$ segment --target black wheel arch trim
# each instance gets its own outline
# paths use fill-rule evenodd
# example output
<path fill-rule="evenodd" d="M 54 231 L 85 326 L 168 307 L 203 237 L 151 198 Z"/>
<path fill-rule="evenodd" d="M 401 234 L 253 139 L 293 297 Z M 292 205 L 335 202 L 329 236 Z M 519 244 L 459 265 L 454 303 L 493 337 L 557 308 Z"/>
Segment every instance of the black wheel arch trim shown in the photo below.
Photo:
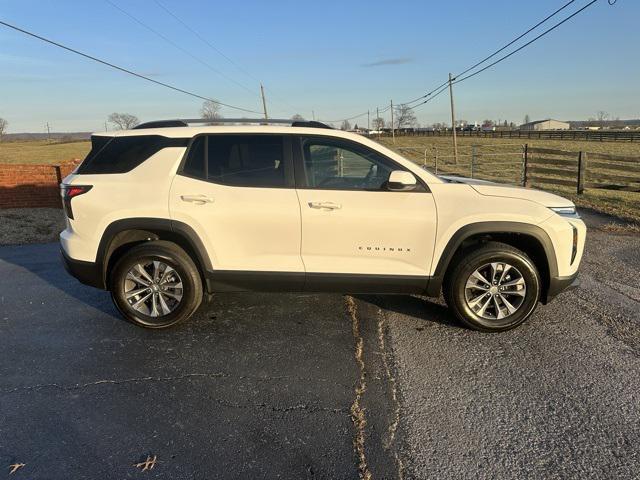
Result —
<path fill-rule="evenodd" d="M 117 247 L 113 242 L 118 234 L 129 231 L 148 231 L 155 234 L 164 232 L 181 239 L 189 248 L 193 254 L 193 259 L 203 275 L 212 268 L 210 259 L 202 241 L 195 231 L 188 225 L 182 222 L 165 218 L 140 217 L 117 220 L 108 225 L 102 235 L 96 256 L 95 267 L 95 274 L 96 278 L 91 285 L 104 289 L 108 289 L 107 277 L 110 258 Z"/>
<path fill-rule="evenodd" d="M 440 257 L 433 275 L 430 279 L 427 288 L 427 295 L 435 297 L 439 296 L 447 269 L 456 252 L 465 240 L 480 234 L 520 234 L 534 238 L 543 248 L 548 264 L 550 278 L 545 279 L 548 285 L 552 278 L 558 278 L 557 261 L 553 244 L 545 230 L 538 226 L 521 222 L 497 221 L 471 223 L 462 227 L 451 236 Z M 545 291 L 541 297 L 546 297 Z"/>

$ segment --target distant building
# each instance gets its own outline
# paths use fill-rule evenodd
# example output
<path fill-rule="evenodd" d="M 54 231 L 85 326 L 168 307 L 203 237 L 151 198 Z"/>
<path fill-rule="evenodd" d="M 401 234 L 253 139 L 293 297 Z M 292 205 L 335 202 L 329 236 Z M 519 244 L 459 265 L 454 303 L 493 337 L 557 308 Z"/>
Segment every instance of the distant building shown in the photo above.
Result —
<path fill-rule="evenodd" d="M 568 122 L 564 122 L 552 119 L 547 119 L 545 120 L 535 121 L 520 125 L 520 130 L 533 130 L 537 131 L 544 130 L 570 130 L 570 125 Z"/>

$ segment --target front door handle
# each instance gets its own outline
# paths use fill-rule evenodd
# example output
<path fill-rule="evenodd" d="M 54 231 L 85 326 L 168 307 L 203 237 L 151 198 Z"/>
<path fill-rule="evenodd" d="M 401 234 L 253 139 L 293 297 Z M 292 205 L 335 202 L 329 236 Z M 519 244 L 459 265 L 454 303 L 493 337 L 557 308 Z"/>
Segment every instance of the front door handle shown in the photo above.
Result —
<path fill-rule="evenodd" d="M 309 202 L 308 204 L 310 208 L 328 210 L 334 210 L 341 209 L 341 205 L 333 202 Z"/>
<path fill-rule="evenodd" d="M 213 203 L 214 199 L 209 197 L 205 195 L 181 195 L 180 197 L 182 201 L 187 202 L 194 203 L 198 205 L 202 205 L 206 203 Z"/>

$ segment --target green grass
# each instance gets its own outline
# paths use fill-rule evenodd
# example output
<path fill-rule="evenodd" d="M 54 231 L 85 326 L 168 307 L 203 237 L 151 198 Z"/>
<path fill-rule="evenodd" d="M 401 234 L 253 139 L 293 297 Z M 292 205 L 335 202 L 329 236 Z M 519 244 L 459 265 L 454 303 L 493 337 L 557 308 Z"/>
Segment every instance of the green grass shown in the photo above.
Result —
<path fill-rule="evenodd" d="M 91 143 L 87 141 L 55 142 L 47 143 L 47 141 L 35 140 L 33 141 L 6 141 L 0 142 L 0 163 L 25 164 L 56 164 L 77 158 L 82 159 L 86 156 L 91 147 Z"/>
<path fill-rule="evenodd" d="M 477 145 L 476 152 L 481 155 L 474 167 L 474 177 L 507 183 L 520 184 L 522 164 L 521 145 L 512 139 L 470 138 L 459 138 L 459 161 L 454 165 L 452 141 L 451 137 L 408 137 L 397 137 L 395 146 L 391 138 L 383 137 L 378 141 L 386 146 L 397 150 L 407 158 L 420 164 L 425 162 L 425 150 L 427 151 L 426 164 L 433 171 L 435 154 L 438 154 L 439 173 L 451 173 L 470 177 L 472 145 Z M 534 186 L 569 198 L 580 207 L 585 207 L 616 216 L 627 221 L 640 224 L 640 193 L 600 189 L 586 189 L 582 195 L 577 195 L 575 188 L 548 184 L 539 184 Z M 597 142 L 542 140 L 527 140 L 529 147 L 547 148 L 575 152 L 581 151 L 638 157 L 640 166 L 640 144 L 621 142 Z M 600 173 L 608 173 L 601 169 L 588 169 L 589 175 L 594 178 Z M 628 174 L 637 178 L 637 172 Z M 402 149 L 411 146 L 411 151 Z M 625 172 L 612 172 L 620 174 Z"/>

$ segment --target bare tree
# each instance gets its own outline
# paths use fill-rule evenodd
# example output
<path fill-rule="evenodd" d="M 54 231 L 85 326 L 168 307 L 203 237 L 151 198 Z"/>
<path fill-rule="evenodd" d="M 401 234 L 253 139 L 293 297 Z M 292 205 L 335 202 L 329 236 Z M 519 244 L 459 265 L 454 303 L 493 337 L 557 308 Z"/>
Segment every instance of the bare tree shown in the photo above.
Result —
<path fill-rule="evenodd" d="M 297 122 L 305 121 L 304 117 L 302 115 L 295 113 L 291 118 L 292 121 Z"/>
<path fill-rule="evenodd" d="M 412 108 L 407 105 L 401 104 L 394 108 L 394 114 L 395 128 L 399 129 L 407 127 L 413 127 L 417 124 L 417 120 Z"/>
<path fill-rule="evenodd" d="M 222 116 L 220 112 L 221 108 L 220 104 L 212 100 L 208 100 L 204 102 L 200 111 L 202 118 L 206 120 L 214 120 L 222 118 Z"/>
<path fill-rule="evenodd" d="M 382 117 L 378 117 L 373 119 L 371 123 L 373 131 L 374 130 L 380 130 L 385 127 L 385 121 Z"/>
<path fill-rule="evenodd" d="M 341 130 L 346 131 L 351 130 L 351 125 L 349 121 L 347 120 L 343 120 L 341 124 Z"/>
<path fill-rule="evenodd" d="M 597 120 L 598 124 L 600 127 L 604 127 L 608 119 L 609 121 L 610 115 L 608 112 L 602 111 L 598 111 L 596 115 L 597 115 Z"/>
<path fill-rule="evenodd" d="M 529 114 L 526 114 L 524 118 L 523 124 L 527 124 L 531 122 Z"/>
<path fill-rule="evenodd" d="M 140 123 L 138 118 L 134 115 L 129 114 L 125 113 L 111 113 L 108 118 L 108 122 L 114 124 L 118 129 L 123 130 L 131 129 Z"/>
<path fill-rule="evenodd" d="M 2 118 L 0 118 L 0 140 L 1 142 L 6 132 L 8 124 L 8 122 L 6 119 Z"/>

